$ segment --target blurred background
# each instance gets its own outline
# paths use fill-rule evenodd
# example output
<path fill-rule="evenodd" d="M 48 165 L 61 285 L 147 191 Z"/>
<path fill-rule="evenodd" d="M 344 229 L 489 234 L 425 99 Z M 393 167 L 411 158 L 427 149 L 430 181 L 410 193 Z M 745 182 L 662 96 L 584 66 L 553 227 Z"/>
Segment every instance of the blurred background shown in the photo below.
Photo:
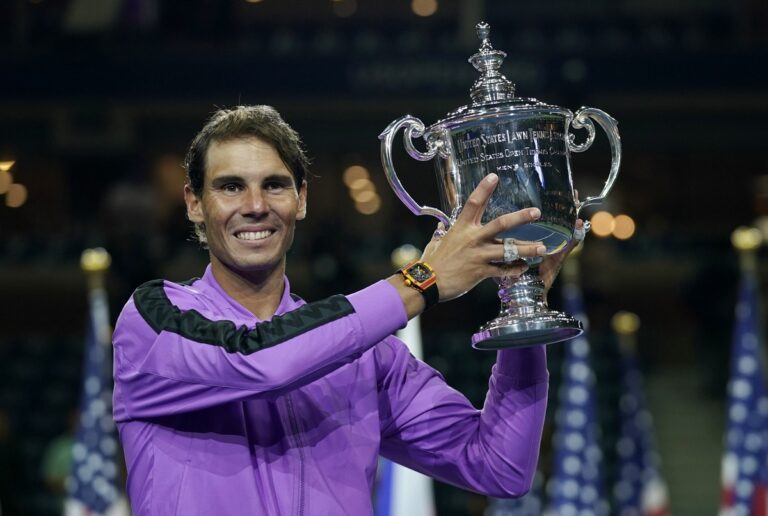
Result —
<path fill-rule="evenodd" d="M 466 60 L 478 47 L 474 24 L 489 21 L 493 46 L 509 54 L 501 70 L 517 87 L 517 94 L 574 109 L 584 105 L 602 108 L 618 120 L 625 154 L 617 184 L 597 218 L 580 256 L 580 283 L 588 316 L 603 442 L 616 440 L 620 375 L 611 317 L 621 309 L 639 315 L 638 354 L 674 514 L 714 514 L 719 502 L 729 356 L 740 264 L 729 238 L 734 227 L 755 224 L 768 229 L 768 132 L 768 4 L 763 0 L 544 0 L 533 2 L 506 0 L 4 0 L 0 3 L 0 461 L 0 495 L 6 514 L 58 514 L 68 459 L 54 449 L 74 428 L 81 388 L 88 301 L 79 255 L 87 247 L 104 246 L 113 257 L 106 281 L 113 321 L 136 285 L 157 277 L 181 280 L 201 275 L 208 257 L 192 240 L 183 205 L 181 160 L 192 137 L 216 107 L 256 103 L 274 105 L 302 136 L 313 162 L 307 221 L 300 223 L 288 266 L 294 292 L 308 300 L 350 292 L 392 273 L 391 251 L 405 243 L 423 247 L 437 221 L 413 216 L 393 195 L 380 168 L 378 134 L 394 119 L 409 112 L 429 125 L 465 103 L 476 73 Z M 494 355 L 471 350 L 469 336 L 499 310 L 492 282 L 422 317 L 425 359 L 480 407 Z M 607 176 L 611 156 L 605 135 L 599 134 L 591 150 L 571 157 L 575 183 L 582 195 L 596 195 Z M 400 149 L 394 160 L 406 187 L 421 204 L 439 205 L 432 165 L 413 161 Z M 439 484 L 435 488 L 439 515 L 483 514 L 485 498 Z M 554 408 L 563 346 L 549 347 Z M 604 449 L 606 483 L 617 477 L 616 456 L 609 443 Z M 542 471 L 550 470 L 549 442 L 544 437 Z M 758 267 L 765 275 L 765 252 L 758 252 Z"/>

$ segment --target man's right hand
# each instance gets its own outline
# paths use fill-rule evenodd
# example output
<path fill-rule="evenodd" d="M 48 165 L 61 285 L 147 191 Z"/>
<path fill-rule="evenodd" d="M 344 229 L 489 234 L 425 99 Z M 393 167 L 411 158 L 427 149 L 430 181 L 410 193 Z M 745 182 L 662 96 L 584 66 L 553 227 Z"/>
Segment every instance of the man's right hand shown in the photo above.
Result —
<path fill-rule="evenodd" d="M 478 185 L 467 200 L 455 222 L 445 235 L 439 238 L 432 237 L 421 258 L 431 265 L 436 273 L 441 302 L 459 297 L 486 278 L 504 276 L 519 277 L 527 268 L 524 262 L 519 261 L 509 265 L 503 263 L 504 247 L 497 235 L 512 228 L 537 220 L 541 214 L 538 208 L 528 208 L 501 216 L 484 225 L 480 222 L 490 198 L 498 183 L 498 175 L 489 173 Z M 546 248 L 538 243 L 529 244 L 517 243 L 519 257 L 543 256 Z"/>
<path fill-rule="evenodd" d="M 503 263 L 504 247 L 497 235 L 512 228 L 532 222 L 540 217 L 540 209 L 528 208 L 501 216 L 483 225 L 481 220 L 489 200 L 498 183 L 498 175 L 489 173 L 478 185 L 467 200 L 454 224 L 442 237 L 433 237 L 426 247 L 421 259 L 429 264 L 436 272 L 440 301 L 447 301 L 461 296 L 486 278 L 505 276 L 517 278 L 528 268 L 522 260 L 509 265 Z M 424 303 L 420 293 L 404 285 L 402 276 L 398 274 L 388 279 L 401 293 L 409 319 L 424 310 Z M 545 247 L 537 243 L 532 244 L 516 243 L 520 257 L 544 256 Z"/>

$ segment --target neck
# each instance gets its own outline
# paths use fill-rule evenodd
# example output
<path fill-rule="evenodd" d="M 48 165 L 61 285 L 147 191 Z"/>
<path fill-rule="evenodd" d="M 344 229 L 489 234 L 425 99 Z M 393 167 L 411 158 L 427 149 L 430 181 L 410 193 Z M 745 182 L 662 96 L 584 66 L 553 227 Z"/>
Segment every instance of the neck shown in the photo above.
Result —
<path fill-rule="evenodd" d="M 212 272 L 217 282 L 226 293 L 261 320 L 266 320 L 273 316 L 277 310 L 283 295 L 284 283 L 285 261 L 270 271 L 258 271 L 252 274 L 246 274 L 232 269 L 215 258 L 211 257 Z"/>

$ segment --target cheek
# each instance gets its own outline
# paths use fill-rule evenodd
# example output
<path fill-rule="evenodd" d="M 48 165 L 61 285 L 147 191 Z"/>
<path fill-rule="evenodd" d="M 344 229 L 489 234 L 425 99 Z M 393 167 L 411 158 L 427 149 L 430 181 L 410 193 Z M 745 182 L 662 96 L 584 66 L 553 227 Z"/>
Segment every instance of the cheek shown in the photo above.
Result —
<path fill-rule="evenodd" d="M 215 225 L 220 228 L 224 228 L 226 225 L 230 214 L 232 210 L 227 204 L 226 202 L 218 201 L 217 202 L 208 204 L 205 208 L 205 218 L 209 225 Z"/>

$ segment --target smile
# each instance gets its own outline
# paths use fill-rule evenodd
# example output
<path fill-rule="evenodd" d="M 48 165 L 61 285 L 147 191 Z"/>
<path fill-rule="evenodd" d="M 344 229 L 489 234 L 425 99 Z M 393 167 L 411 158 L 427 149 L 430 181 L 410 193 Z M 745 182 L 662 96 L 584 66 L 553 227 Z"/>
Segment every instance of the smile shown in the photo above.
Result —
<path fill-rule="evenodd" d="M 275 232 L 271 230 L 264 230 L 255 232 L 251 231 L 247 231 L 235 233 L 235 237 L 241 240 L 252 241 L 261 240 L 269 236 Z"/>

